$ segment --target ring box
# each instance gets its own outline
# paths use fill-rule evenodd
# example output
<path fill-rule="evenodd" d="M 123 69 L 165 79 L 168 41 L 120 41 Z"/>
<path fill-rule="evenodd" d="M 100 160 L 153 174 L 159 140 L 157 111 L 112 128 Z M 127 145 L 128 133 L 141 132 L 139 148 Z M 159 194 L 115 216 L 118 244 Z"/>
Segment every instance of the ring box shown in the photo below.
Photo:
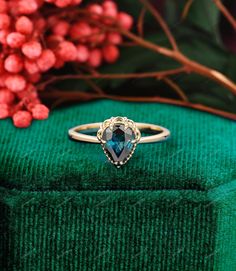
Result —
<path fill-rule="evenodd" d="M 53 111 L 49 119 L 43 122 L 35 121 L 29 129 L 16 129 L 9 120 L 0 122 L 0 197 L 1 231 L 0 270 L 41 270 L 100 270 L 105 271 L 118 270 L 211 271 L 236 271 L 235 251 L 236 247 L 236 129 L 235 122 L 205 113 L 170 105 L 151 103 L 128 103 L 102 100 Z M 161 144 L 139 144 L 131 160 L 124 166 L 118 169 L 108 162 L 99 144 L 82 143 L 69 140 L 68 129 L 83 123 L 99 122 L 116 115 L 126 116 L 134 121 L 152 123 L 167 127 L 171 132 L 171 139 Z"/>

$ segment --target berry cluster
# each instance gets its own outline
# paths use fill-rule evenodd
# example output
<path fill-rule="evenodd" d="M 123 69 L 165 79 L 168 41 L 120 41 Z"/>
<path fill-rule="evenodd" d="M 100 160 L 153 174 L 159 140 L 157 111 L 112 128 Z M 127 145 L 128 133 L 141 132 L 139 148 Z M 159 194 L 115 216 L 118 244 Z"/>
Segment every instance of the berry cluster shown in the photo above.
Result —
<path fill-rule="evenodd" d="M 28 127 L 34 119 L 42 120 L 48 117 L 49 111 L 47 107 L 41 103 L 39 99 L 36 85 L 41 79 L 42 74 L 48 72 L 52 69 L 57 69 L 63 67 L 66 62 L 75 62 L 96 68 L 100 66 L 103 62 L 113 63 L 119 58 L 119 52 L 118 45 L 122 43 L 122 36 L 117 32 L 111 32 L 100 26 L 103 25 L 111 25 L 115 22 L 128 31 L 132 26 L 133 20 L 131 16 L 123 12 L 118 11 L 117 5 L 111 0 L 105 0 L 100 4 L 93 3 L 81 8 L 80 4 L 82 0 L 0 0 L 0 119 L 12 117 L 15 126 L 20 127 Z M 76 6 L 72 9 L 69 9 L 70 6 Z"/>

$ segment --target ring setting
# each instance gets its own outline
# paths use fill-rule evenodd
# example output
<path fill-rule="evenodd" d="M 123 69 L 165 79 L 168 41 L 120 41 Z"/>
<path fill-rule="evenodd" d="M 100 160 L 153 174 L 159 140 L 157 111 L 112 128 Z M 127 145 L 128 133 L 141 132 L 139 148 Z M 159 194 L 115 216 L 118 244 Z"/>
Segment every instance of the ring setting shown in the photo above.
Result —
<path fill-rule="evenodd" d="M 105 154 L 110 162 L 118 167 L 125 164 L 132 156 L 139 141 L 141 137 L 141 134 L 139 130 L 136 126 L 135 122 L 125 117 L 113 117 L 104 121 L 101 126 L 97 133 L 97 137 L 101 144 Z"/>
<path fill-rule="evenodd" d="M 98 123 L 92 123 L 80 125 L 73 128 L 69 129 L 69 134 L 70 138 L 78 141 L 94 143 L 100 143 L 105 154 L 110 162 L 118 168 L 127 163 L 133 155 L 138 143 L 148 143 L 161 142 L 166 140 L 170 135 L 170 131 L 163 127 L 158 125 L 146 123 L 138 123 L 126 117 L 117 116 Z M 92 136 L 88 134 L 83 133 L 82 131 L 90 130 L 95 128 L 97 132 L 96 136 Z M 148 131 L 152 134 L 148 136 L 142 136 L 141 131 Z"/>

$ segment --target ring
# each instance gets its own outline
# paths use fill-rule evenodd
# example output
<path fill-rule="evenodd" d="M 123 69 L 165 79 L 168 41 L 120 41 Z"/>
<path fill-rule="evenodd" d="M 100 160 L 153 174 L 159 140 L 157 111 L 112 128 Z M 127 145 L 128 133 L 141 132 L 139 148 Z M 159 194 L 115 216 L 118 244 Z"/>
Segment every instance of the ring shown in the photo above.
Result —
<path fill-rule="evenodd" d="M 146 123 L 137 123 L 131 120 L 126 117 L 113 117 L 102 122 L 96 123 L 92 123 L 80 125 L 70 129 L 68 131 L 70 138 L 78 141 L 94 143 L 101 143 L 103 150 L 109 161 L 113 164 L 118 168 L 127 163 L 132 156 L 135 150 L 138 143 L 148 143 L 161 142 L 166 140 L 170 135 L 170 131 L 162 126 Z M 80 132 L 92 129 L 96 129 L 98 135 L 94 136 L 90 135 Z M 146 136 L 142 136 L 141 133 L 142 131 L 151 133 L 151 135 Z"/>

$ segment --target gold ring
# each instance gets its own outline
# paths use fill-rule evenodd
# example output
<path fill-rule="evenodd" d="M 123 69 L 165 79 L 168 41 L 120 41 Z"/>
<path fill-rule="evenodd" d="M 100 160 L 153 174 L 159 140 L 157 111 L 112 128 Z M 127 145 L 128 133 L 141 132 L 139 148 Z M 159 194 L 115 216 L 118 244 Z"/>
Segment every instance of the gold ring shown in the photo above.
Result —
<path fill-rule="evenodd" d="M 105 122 L 92 123 L 80 125 L 70 129 L 68 131 L 70 138 L 78 141 L 94 143 L 99 143 L 101 144 L 105 154 L 111 163 L 118 167 L 118 168 L 126 163 L 132 156 L 135 150 L 138 143 L 148 143 L 161 142 L 166 140 L 170 135 L 170 131 L 162 126 L 146 123 L 137 123 L 131 120 L 126 117 L 113 117 L 104 121 Z M 89 135 L 81 132 L 82 131 L 90 130 L 95 129 L 98 131 L 96 136 Z M 147 131 L 153 135 L 146 136 L 142 136 L 141 133 Z"/>

